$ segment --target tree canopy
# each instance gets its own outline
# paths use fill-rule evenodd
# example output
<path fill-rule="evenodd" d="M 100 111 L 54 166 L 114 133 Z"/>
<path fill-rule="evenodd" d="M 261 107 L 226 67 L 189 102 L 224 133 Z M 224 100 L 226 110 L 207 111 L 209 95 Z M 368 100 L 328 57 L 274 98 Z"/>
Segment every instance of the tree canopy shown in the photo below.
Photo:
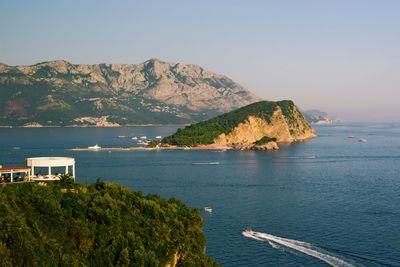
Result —
<path fill-rule="evenodd" d="M 127 266 L 163 266 L 175 263 L 179 266 L 211 266 L 219 265 L 205 254 L 205 240 L 202 230 L 203 222 L 198 210 L 190 208 L 175 198 L 165 200 L 155 195 L 144 196 L 139 192 L 133 192 L 127 188 L 117 184 L 99 181 L 90 185 L 72 183 L 65 177 L 61 182 L 47 185 L 34 183 L 14 184 L 0 187 L 0 266 Z"/>
<path fill-rule="evenodd" d="M 162 142 L 166 144 L 181 146 L 191 146 L 211 144 L 214 143 L 214 139 L 223 133 L 228 134 L 241 123 L 248 119 L 249 116 L 253 116 L 258 117 L 270 122 L 272 114 L 278 106 L 281 108 L 284 115 L 288 120 L 291 120 L 293 116 L 293 110 L 296 108 L 293 102 L 289 100 L 277 101 L 279 102 L 269 101 L 263 101 L 251 104 L 241 108 L 199 123 L 193 124 L 182 129 L 178 129 L 176 133 L 163 139 Z"/>

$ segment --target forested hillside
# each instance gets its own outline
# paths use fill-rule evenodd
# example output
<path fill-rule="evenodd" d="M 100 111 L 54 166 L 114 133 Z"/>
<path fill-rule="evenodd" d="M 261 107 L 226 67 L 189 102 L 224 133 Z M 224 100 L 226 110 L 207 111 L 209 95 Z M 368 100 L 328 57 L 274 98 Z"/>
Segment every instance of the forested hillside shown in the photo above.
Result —
<path fill-rule="evenodd" d="M 162 266 L 213 266 L 218 264 L 205 255 L 205 239 L 202 232 L 203 222 L 198 210 L 191 209 L 175 198 L 164 200 L 154 195 L 144 196 L 138 192 L 132 192 L 127 188 L 117 184 L 98 181 L 90 186 L 63 181 L 58 183 L 41 186 L 35 183 L 19 184 L 0 186 L 0 266 Z"/>

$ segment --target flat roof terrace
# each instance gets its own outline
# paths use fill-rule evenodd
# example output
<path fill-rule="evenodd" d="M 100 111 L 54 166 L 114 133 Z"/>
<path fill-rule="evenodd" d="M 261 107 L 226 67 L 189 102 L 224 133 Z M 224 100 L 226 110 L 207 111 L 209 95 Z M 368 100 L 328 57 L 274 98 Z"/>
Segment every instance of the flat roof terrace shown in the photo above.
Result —
<path fill-rule="evenodd" d="M 7 182 L 24 181 L 28 180 L 29 182 L 30 172 L 30 168 L 26 167 L 1 167 L 0 165 L 0 183 Z"/>
<path fill-rule="evenodd" d="M 27 165 L 30 169 L 31 173 L 31 180 L 59 180 L 59 175 L 52 175 L 52 168 L 64 168 L 64 174 L 71 174 L 75 180 L 75 159 L 68 157 L 34 157 L 32 158 L 26 158 Z M 47 168 L 47 175 L 35 174 L 35 168 Z"/>

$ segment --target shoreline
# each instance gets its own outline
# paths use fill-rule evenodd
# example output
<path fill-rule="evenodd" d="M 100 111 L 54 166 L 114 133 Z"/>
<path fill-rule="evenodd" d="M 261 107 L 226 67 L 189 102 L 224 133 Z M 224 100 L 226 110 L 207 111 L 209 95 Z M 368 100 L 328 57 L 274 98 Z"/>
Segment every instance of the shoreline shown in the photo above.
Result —
<path fill-rule="evenodd" d="M 0 128 L 27 128 L 31 129 L 38 128 L 114 128 L 135 127 L 151 127 L 172 126 L 187 126 L 191 124 L 131 124 L 133 125 L 128 125 L 108 126 L 104 125 L 100 126 L 94 125 L 69 125 L 65 126 L 55 125 L 51 125 L 31 126 L 22 126 L 0 125 Z"/>
<path fill-rule="evenodd" d="M 92 152 L 101 151 L 151 151 L 170 150 L 174 150 L 178 151 L 187 150 L 219 150 L 223 151 L 228 150 L 232 150 L 233 148 L 225 146 L 209 145 L 203 145 L 205 146 L 187 147 L 170 146 L 164 147 L 132 147 L 104 147 L 96 149 L 82 148 L 79 147 L 67 149 L 67 150 L 72 151 L 94 151 Z"/>

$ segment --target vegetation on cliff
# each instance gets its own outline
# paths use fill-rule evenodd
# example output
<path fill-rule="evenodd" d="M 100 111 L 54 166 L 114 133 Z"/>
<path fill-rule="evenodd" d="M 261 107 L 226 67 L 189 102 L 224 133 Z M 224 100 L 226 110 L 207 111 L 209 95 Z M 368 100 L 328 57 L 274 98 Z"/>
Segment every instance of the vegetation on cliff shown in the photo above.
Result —
<path fill-rule="evenodd" d="M 163 139 L 162 142 L 166 144 L 181 146 L 192 146 L 209 144 L 213 144 L 218 136 L 222 134 L 227 135 L 241 123 L 246 122 L 250 116 L 262 119 L 267 124 L 273 124 L 273 114 L 279 109 L 291 134 L 297 131 L 303 131 L 311 129 L 292 101 L 288 100 L 278 101 L 279 102 L 269 101 L 263 101 L 251 104 L 230 112 L 199 123 L 193 124 L 182 129 L 178 129 L 176 133 Z M 263 144 L 267 141 L 277 141 L 278 137 L 276 136 L 260 136 L 259 144 Z"/>
<path fill-rule="evenodd" d="M 255 142 L 254 141 L 254 145 L 264 145 L 269 143 L 270 142 L 276 142 L 277 140 L 276 138 L 267 136 L 265 136 L 263 137 Z"/>
<path fill-rule="evenodd" d="M 205 255 L 205 239 L 202 232 L 203 222 L 198 210 L 191 209 L 175 198 L 164 200 L 154 195 L 144 196 L 139 192 L 132 192 L 127 188 L 117 184 L 98 181 L 91 185 L 80 185 L 64 179 L 58 183 L 41 186 L 35 183 L 17 184 L 0 187 L 0 266 L 126 266 L 164 266 L 168 264 L 180 266 L 213 266 L 218 264 Z"/>

